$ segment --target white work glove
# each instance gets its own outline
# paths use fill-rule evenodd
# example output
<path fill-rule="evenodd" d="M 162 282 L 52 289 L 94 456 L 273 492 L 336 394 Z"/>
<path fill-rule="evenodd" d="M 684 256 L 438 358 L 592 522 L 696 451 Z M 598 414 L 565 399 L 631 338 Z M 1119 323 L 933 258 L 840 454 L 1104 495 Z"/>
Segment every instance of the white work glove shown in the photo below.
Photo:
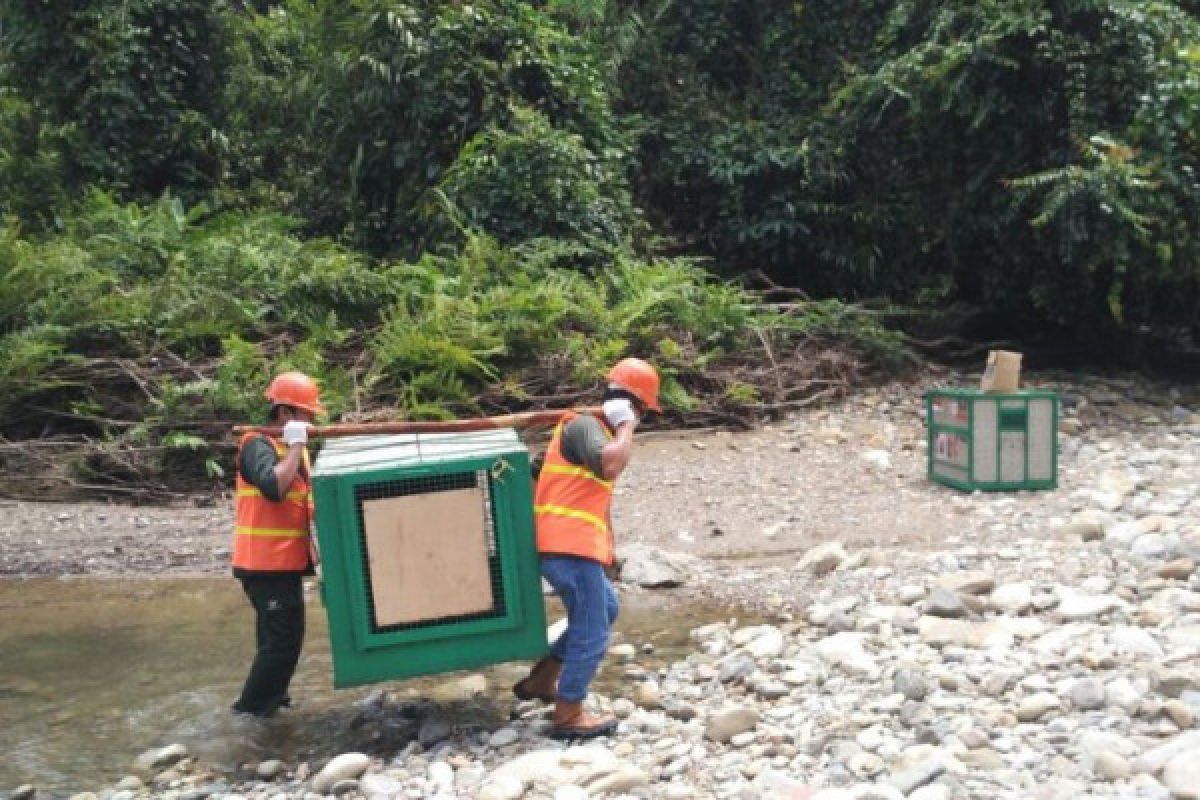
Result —
<path fill-rule="evenodd" d="M 283 426 L 282 437 L 285 444 L 290 447 L 297 444 L 302 445 L 307 444 L 308 432 L 308 423 L 298 420 L 290 420 Z"/>
<path fill-rule="evenodd" d="M 611 427 L 615 430 L 622 424 L 626 422 L 637 422 L 637 416 L 629 399 L 624 397 L 610 399 L 603 403 L 602 409 Z"/>

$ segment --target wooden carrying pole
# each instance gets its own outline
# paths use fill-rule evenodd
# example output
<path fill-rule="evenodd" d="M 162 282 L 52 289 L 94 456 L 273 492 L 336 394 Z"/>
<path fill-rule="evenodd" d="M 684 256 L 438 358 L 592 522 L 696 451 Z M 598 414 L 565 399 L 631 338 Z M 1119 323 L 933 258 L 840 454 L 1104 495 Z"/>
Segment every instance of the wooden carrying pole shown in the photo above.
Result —
<path fill-rule="evenodd" d="M 471 432 L 502 428 L 528 428 L 549 427 L 557 424 L 567 413 L 585 414 L 599 417 L 603 414 L 600 408 L 589 407 L 570 410 L 565 409 L 536 411 L 488 417 L 441 421 L 403 421 L 360 423 L 344 423 L 321 426 L 311 425 L 308 433 L 315 438 L 332 438 L 356 436 L 426 433 L 446 433 Z M 242 435 L 249 432 L 260 433 L 278 437 L 282 432 L 282 426 L 253 426 L 241 425 L 233 428 L 235 434 Z"/>

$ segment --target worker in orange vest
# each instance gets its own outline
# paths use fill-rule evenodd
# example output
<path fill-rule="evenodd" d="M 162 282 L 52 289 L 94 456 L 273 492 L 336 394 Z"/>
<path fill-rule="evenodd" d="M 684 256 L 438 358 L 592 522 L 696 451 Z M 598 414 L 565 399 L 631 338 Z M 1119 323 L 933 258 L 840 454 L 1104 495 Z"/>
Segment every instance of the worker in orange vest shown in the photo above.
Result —
<path fill-rule="evenodd" d="M 281 439 L 251 431 L 239 440 L 236 467 L 235 529 L 232 566 L 256 612 L 256 655 L 234 710 L 266 717 L 291 703 L 288 691 L 302 648 L 305 625 L 302 577 L 315 573 L 315 552 L 309 536 L 313 510 L 310 464 L 306 448 L 308 427 L 324 411 L 315 380 L 301 372 L 285 372 L 275 377 L 264 394 L 270 404 L 269 421 L 283 429 Z"/>
<path fill-rule="evenodd" d="M 567 629 L 551 646 L 550 654 L 536 663 L 528 676 L 512 688 L 518 698 L 554 702 L 552 736 L 556 738 L 588 738 L 613 732 L 617 721 L 610 715 L 596 716 L 583 711 L 587 690 L 607 649 L 610 630 L 619 610 L 616 593 L 604 570 L 614 564 L 614 541 L 610 512 L 614 484 L 632 459 L 634 431 L 647 410 L 661 412 L 658 399 L 660 380 L 655 368 L 639 358 L 625 358 L 611 369 L 603 402 L 604 421 L 591 416 L 566 415 L 555 430 L 536 483 L 534 505 L 537 548 L 541 557 L 542 573 L 563 602 L 567 612 Z"/>

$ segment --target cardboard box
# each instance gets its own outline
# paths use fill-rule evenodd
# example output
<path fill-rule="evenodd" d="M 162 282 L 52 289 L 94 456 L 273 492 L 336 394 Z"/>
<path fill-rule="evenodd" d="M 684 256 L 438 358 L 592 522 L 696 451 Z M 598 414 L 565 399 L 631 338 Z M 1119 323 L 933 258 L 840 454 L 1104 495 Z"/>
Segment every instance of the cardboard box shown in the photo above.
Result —
<path fill-rule="evenodd" d="M 997 350 L 989 352 L 986 367 L 981 380 L 981 390 L 989 392 L 1014 392 L 1020 387 L 1021 353 Z"/>

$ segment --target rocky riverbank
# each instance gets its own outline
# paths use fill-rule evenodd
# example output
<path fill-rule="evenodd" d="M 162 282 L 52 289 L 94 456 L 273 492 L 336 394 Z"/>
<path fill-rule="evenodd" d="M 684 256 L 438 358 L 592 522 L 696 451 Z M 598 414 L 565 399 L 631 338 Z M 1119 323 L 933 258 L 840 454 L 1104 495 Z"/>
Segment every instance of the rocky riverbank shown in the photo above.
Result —
<path fill-rule="evenodd" d="M 900 391 L 864 396 L 840 410 L 804 415 L 748 436 L 697 438 L 649 457 L 627 486 L 621 520 L 639 544 L 624 592 L 664 585 L 760 612 L 764 625 L 712 624 L 692 631 L 690 656 L 665 666 L 652 667 L 641 641 L 614 645 L 607 668 L 625 674 L 624 689 L 591 701 L 621 718 L 617 735 L 570 747 L 547 739 L 548 708 L 516 703 L 506 725 L 465 729 L 442 718 L 435 703 L 414 708 L 402 694 L 379 691 L 362 709 L 371 720 L 410 719 L 416 739 L 318 763 L 252 762 L 229 774 L 199 762 L 178 745 L 147 752 L 120 784 L 74 797 L 127 800 L 150 796 L 189 800 L 303 800 L 316 797 L 569 800 L 592 798 L 728 798 L 732 800 L 955 800 L 1115 798 L 1200 798 L 1200 502 L 1200 419 L 1173 394 L 1156 404 L 1078 394 L 1069 405 L 1060 436 L 1060 490 L 1040 493 L 960 494 L 925 482 L 920 398 Z M 674 492 L 675 523 L 657 521 L 671 502 L 636 511 L 627 495 L 656 484 Z M 483 676 L 457 676 L 447 686 L 460 693 L 487 693 Z M 811 532 L 837 517 L 859 521 L 823 543 Z M 840 465 L 842 507 L 835 507 L 837 484 L 818 479 L 823 465 Z M 713 486 L 666 483 L 705 468 Z M 1120 408 L 1121 420 L 1096 416 Z"/>

